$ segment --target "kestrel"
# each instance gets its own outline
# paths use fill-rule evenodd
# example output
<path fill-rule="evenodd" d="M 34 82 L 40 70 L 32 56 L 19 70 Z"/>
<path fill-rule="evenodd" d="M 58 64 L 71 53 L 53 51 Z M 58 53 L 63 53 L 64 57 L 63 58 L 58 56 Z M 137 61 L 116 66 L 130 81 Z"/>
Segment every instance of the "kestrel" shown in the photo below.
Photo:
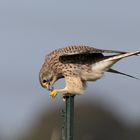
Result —
<path fill-rule="evenodd" d="M 103 76 L 105 72 L 110 72 L 124 75 L 128 76 L 132 78 L 139 79 L 137 78 L 132 76 L 124 73 L 122 73 L 111 68 L 114 64 L 123 58 L 128 57 L 134 55 L 139 55 L 140 51 L 128 52 L 117 51 L 111 50 L 107 50 L 99 49 L 87 46 L 67 46 L 69 47 L 62 48 L 55 50 L 46 56 L 45 61 L 40 71 L 39 75 L 39 79 L 42 86 L 47 89 L 51 91 L 50 96 L 54 97 L 60 92 L 66 94 L 82 94 L 84 91 L 86 87 L 86 82 L 89 81 L 95 81 L 99 79 Z M 53 89 L 53 86 L 56 81 L 60 79 L 60 78 L 64 78 L 66 83 L 66 84 L 65 88 L 61 89 Z M 105 52 L 106 54 L 105 56 L 104 54 Z"/>

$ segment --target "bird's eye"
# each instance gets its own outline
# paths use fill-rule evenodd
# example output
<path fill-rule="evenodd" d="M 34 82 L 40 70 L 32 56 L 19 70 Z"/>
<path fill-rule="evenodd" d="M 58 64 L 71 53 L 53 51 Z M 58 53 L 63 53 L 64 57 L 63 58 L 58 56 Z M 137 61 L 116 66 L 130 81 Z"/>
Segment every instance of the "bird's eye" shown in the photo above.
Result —
<path fill-rule="evenodd" d="M 41 82 L 45 83 L 48 81 L 46 80 L 44 80 Z"/>

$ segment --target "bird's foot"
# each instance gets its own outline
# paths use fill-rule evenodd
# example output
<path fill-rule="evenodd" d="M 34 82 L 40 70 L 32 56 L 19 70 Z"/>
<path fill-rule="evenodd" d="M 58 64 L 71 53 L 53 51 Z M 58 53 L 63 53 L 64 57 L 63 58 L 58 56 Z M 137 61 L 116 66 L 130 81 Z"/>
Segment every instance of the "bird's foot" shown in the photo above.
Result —
<path fill-rule="evenodd" d="M 59 91 L 57 90 L 53 90 L 50 94 L 51 97 L 54 98 L 56 97 Z"/>
<path fill-rule="evenodd" d="M 62 94 L 62 100 L 65 101 L 66 101 L 66 94 Z"/>
<path fill-rule="evenodd" d="M 59 92 L 62 93 L 60 92 L 65 93 L 67 91 L 64 89 L 55 89 L 57 90 L 53 90 L 50 94 L 51 97 L 54 98 L 56 97 Z M 64 93 L 64 95 L 65 95 L 65 94 Z"/>
<path fill-rule="evenodd" d="M 65 101 L 66 101 L 67 96 L 71 96 L 70 95 L 69 93 L 65 93 L 63 94 L 62 95 L 62 100 Z"/>

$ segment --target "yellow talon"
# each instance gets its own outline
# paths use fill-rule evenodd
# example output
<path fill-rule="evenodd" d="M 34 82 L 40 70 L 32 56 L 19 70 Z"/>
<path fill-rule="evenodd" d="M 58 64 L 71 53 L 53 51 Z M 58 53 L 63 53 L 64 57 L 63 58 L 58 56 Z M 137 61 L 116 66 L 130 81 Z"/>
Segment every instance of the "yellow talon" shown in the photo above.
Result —
<path fill-rule="evenodd" d="M 57 90 L 53 90 L 50 94 L 51 97 L 55 98 L 57 96 L 58 92 Z"/>
<path fill-rule="evenodd" d="M 66 92 L 66 90 L 64 89 L 55 89 L 57 90 L 53 90 L 50 94 L 51 97 L 55 98 L 59 92 Z M 65 94 L 62 95 L 65 97 Z"/>

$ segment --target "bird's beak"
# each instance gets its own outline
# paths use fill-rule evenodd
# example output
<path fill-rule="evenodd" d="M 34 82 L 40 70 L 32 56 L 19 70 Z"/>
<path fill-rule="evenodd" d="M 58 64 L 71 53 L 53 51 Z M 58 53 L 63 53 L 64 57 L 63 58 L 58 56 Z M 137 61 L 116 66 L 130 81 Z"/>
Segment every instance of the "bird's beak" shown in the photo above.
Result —
<path fill-rule="evenodd" d="M 49 84 L 48 83 L 44 83 L 42 84 L 44 88 L 48 89 L 49 88 Z"/>
<path fill-rule="evenodd" d="M 53 86 L 50 85 L 50 83 L 44 83 L 42 86 L 48 90 L 51 91 L 53 90 Z"/>

